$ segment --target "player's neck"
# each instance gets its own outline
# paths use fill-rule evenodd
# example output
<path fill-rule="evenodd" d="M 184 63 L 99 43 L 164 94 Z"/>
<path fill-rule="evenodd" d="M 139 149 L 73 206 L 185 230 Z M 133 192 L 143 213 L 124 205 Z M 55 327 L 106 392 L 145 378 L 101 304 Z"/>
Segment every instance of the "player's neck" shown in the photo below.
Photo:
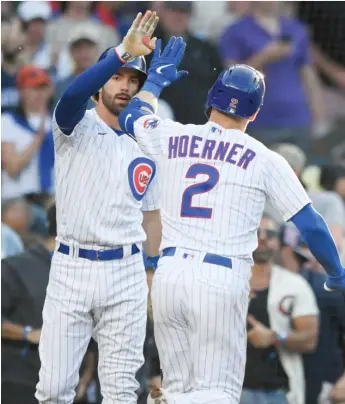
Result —
<path fill-rule="evenodd" d="M 258 290 L 267 288 L 269 286 L 271 274 L 271 264 L 272 263 L 268 262 L 267 263 L 259 264 L 254 264 L 252 268 L 252 277 L 250 282 L 252 289 L 254 289 Z"/>
<path fill-rule="evenodd" d="M 98 115 L 107 125 L 116 130 L 121 130 L 118 120 L 118 116 L 117 116 L 113 114 L 106 108 L 102 107 L 102 105 L 101 104 L 97 104 L 95 109 Z"/>
<path fill-rule="evenodd" d="M 245 132 L 248 124 L 248 121 L 244 119 L 234 117 L 234 118 L 228 116 L 219 112 L 219 111 L 212 109 L 209 120 L 221 126 L 225 129 L 229 129 L 238 130 Z"/>

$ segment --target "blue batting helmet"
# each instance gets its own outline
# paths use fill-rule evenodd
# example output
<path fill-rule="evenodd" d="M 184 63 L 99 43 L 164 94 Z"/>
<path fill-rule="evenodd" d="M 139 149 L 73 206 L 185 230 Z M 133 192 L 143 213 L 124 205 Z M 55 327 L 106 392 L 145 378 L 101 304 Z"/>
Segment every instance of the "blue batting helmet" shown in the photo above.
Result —
<path fill-rule="evenodd" d="M 205 114 L 209 118 L 212 107 L 228 115 L 237 117 L 248 118 L 255 114 L 262 105 L 265 92 L 265 82 L 262 74 L 250 66 L 244 65 L 233 65 L 221 73 L 212 87 L 209 91 L 207 101 L 205 107 Z"/>

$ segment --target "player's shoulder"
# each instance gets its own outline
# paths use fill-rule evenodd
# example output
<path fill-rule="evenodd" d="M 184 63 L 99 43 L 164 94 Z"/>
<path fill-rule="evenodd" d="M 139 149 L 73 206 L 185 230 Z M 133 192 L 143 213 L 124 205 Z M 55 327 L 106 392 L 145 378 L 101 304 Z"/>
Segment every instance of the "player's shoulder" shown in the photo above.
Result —
<path fill-rule="evenodd" d="M 145 115 L 139 118 L 135 123 L 136 129 L 142 130 L 147 132 L 155 130 L 159 130 L 161 129 L 165 131 L 181 129 L 184 125 L 169 118 L 163 119 L 156 115 L 152 114 L 153 115 Z"/>
<path fill-rule="evenodd" d="M 247 147 L 251 148 L 256 151 L 257 154 L 262 156 L 262 158 L 266 159 L 270 157 L 272 151 L 265 146 L 262 142 L 249 135 L 251 134 L 244 133 L 245 142 L 247 146 Z"/>

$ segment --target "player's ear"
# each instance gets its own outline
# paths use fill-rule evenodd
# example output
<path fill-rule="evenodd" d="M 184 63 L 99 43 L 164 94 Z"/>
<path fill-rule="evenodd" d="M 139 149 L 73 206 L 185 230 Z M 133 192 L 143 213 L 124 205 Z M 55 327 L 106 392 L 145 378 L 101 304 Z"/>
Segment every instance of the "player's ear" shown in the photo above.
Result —
<path fill-rule="evenodd" d="M 248 120 L 251 122 L 252 122 L 256 119 L 257 115 L 259 112 L 259 110 L 255 112 Z"/>

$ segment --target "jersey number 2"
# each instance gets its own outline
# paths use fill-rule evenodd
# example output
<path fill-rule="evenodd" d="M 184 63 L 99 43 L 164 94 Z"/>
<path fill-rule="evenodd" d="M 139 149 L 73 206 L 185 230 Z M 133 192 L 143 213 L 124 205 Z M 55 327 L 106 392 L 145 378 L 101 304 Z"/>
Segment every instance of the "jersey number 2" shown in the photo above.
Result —
<path fill-rule="evenodd" d="M 190 186 L 185 190 L 182 196 L 181 213 L 181 217 L 199 218 L 203 218 L 210 219 L 212 216 L 212 208 L 200 207 L 192 206 L 192 199 L 194 195 L 206 193 L 210 191 L 215 187 L 218 182 L 219 178 L 219 172 L 215 167 L 204 164 L 196 164 L 191 166 L 188 170 L 186 174 L 186 178 L 195 178 L 199 175 L 203 174 L 208 176 L 207 180 Z"/>

